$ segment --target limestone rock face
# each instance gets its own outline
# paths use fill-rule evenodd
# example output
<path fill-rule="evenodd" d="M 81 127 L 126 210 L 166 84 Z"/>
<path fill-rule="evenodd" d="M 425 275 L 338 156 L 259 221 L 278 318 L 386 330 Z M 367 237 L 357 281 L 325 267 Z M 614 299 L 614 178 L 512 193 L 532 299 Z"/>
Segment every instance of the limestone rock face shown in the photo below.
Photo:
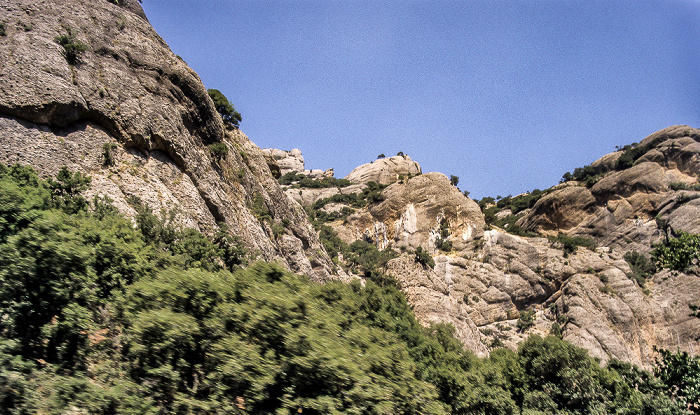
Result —
<path fill-rule="evenodd" d="M 564 339 L 588 350 L 591 355 L 605 361 L 615 358 L 649 368 L 656 356 L 653 347 L 691 351 L 699 348 L 700 325 L 688 313 L 688 304 L 695 302 L 700 291 L 700 280 L 697 276 L 680 273 L 674 274 L 664 271 L 647 282 L 646 293 L 631 277 L 631 271 L 620 253 L 610 253 L 606 248 L 593 251 L 582 248 L 565 258 L 561 249 L 552 246 L 546 238 L 524 238 L 492 230 L 485 233 L 483 244 L 476 244 L 458 255 L 435 255 L 436 269 L 424 268 L 408 255 L 390 261 L 386 271 L 396 278 L 419 319 L 425 324 L 432 322 L 450 322 L 456 327 L 458 336 L 470 350 L 483 356 L 497 342 L 513 349 L 530 334 L 547 335 L 555 322 L 560 325 Z M 535 314 L 534 326 L 525 332 L 518 332 L 518 315 L 525 310 L 533 310 Z"/>
<path fill-rule="evenodd" d="M 382 193 L 386 200 L 376 205 L 358 210 L 343 221 L 338 221 L 331 224 L 342 239 L 349 243 L 360 238 L 374 242 L 381 249 L 388 247 L 400 249 L 409 247 L 414 248 L 420 246 L 437 253 L 436 240 L 441 238 L 451 242 L 454 250 L 462 250 L 470 240 L 482 237 L 484 226 L 484 218 L 477 204 L 472 200 L 466 197 L 441 173 L 427 173 L 390 185 Z M 446 236 L 442 236 L 442 230 L 446 232 Z"/>
<path fill-rule="evenodd" d="M 175 211 L 177 223 L 209 232 L 222 221 L 237 235 L 253 257 L 280 262 L 296 272 L 304 273 L 318 280 L 330 278 L 331 263 L 300 206 L 286 196 L 272 176 L 262 152 L 241 131 L 225 128 L 198 76 L 180 59 L 173 54 L 147 21 L 136 0 L 120 1 L 121 7 L 104 0 L 14 0 L 0 3 L 0 11 L 7 28 L 7 35 L 0 38 L 0 162 L 33 165 L 42 175 L 54 174 L 64 165 L 93 177 L 90 193 L 108 195 L 122 213 L 133 216 L 134 212 L 127 202 L 129 196 L 138 196 L 157 213 Z M 72 65 L 67 61 L 63 47 L 53 39 L 70 33 L 71 37 L 87 46 Z M 212 157 L 207 145 L 221 141 L 228 147 L 228 155 L 220 159 Z M 283 220 L 287 225 L 282 235 L 274 235 L 270 226 Z M 105 151 L 109 151 L 115 162 L 106 164 Z M 261 221 L 259 212 L 267 212 L 270 219 Z"/>
<path fill-rule="evenodd" d="M 412 306 L 415 313 L 424 325 L 446 322 L 452 324 L 455 328 L 455 334 L 467 347 L 478 355 L 483 357 L 488 355 L 488 349 L 481 343 L 480 334 L 477 327 L 469 316 L 469 310 L 460 299 L 450 295 L 452 282 L 433 270 L 416 263 L 410 256 L 403 256 L 390 261 L 387 266 L 387 272 L 396 278 L 402 291 Z M 439 257 L 440 263 L 444 262 L 446 257 Z"/>
<path fill-rule="evenodd" d="M 649 251 L 651 244 L 660 240 L 662 235 L 654 218 L 673 220 L 672 229 L 693 232 L 698 229 L 697 217 L 700 213 L 697 203 L 689 203 L 700 193 L 687 190 L 672 190 L 671 185 L 695 185 L 700 171 L 700 131 L 686 126 L 673 126 L 653 134 L 643 140 L 638 147 L 646 150 L 637 159 L 632 167 L 615 172 L 616 161 L 623 155 L 622 151 L 608 154 L 591 165 L 604 175 L 590 188 L 576 186 L 575 182 L 566 187 L 555 189 L 539 201 L 518 224 L 526 229 L 547 234 L 565 233 L 595 238 L 600 244 L 624 250 Z"/>
<path fill-rule="evenodd" d="M 270 156 L 279 167 L 282 175 L 294 171 L 301 173 L 303 173 L 305 169 L 305 164 L 302 152 L 298 149 L 294 149 L 290 151 L 275 149 L 262 149 L 263 153 Z"/>
<path fill-rule="evenodd" d="M 372 162 L 357 167 L 345 178 L 354 183 L 365 184 L 372 181 L 382 185 L 387 185 L 396 182 L 400 176 L 407 178 L 417 175 L 421 173 L 420 165 L 409 157 L 410 156 L 395 156 L 376 160 Z"/>

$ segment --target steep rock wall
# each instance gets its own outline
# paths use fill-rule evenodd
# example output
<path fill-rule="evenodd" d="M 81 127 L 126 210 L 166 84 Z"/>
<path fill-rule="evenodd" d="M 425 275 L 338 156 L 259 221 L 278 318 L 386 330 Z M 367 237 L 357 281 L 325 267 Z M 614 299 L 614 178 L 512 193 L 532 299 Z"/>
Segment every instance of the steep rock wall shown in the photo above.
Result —
<path fill-rule="evenodd" d="M 130 196 L 138 196 L 157 213 L 175 210 L 178 223 L 207 232 L 221 222 L 225 223 L 247 248 L 252 257 L 280 262 L 294 271 L 304 273 L 318 280 L 331 278 L 331 263 L 301 208 L 285 195 L 271 174 L 262 152 L 239 131 L 225 128 L 198 76 L 170 50 L 149 24 L 137 2 L 127 1 L 120 7 L 105 0 L 15 0 L 1 3 L 0 10 L 7 28 L 6 36 L 0 38 L 0 162 L 30 164 L 44 174 L 54 174 L 64 165 L 93 176 L 93 184 L 89 192 L 108 195 L 122 213 L 134 214 L 127 201 Z M 56 38 L 63 35 L 87 46 L 71 64 Z M 228 155 L 220 159 L 213 157 L 207 145 L 222 141 L 228 146 Z M 104 144 L 114 145 L 112 166 L 105 163 Z"/>

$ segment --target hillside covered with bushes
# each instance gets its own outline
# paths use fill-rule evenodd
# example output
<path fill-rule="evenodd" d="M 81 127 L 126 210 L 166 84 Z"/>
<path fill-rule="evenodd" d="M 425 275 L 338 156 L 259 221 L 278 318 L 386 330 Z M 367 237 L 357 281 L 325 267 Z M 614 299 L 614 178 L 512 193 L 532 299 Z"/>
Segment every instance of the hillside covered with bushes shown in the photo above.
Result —
<path fill-rule="evenodd" d="M 91 178 L 63 169 L 55 179 L 41 180 L 30 167 L 0 166 L 0 399 L 1 413 L 246 413 L 477 413 L 492 414 L 577 413 L 682 414 L 688 402 L 697 402 L 698 359 L 683 353 L 664 353 L 653 374 L 615 360 L 603 368 L 583 350 L 554 337 L 531 336 L 515 351 L 500 348 L 485 359 L 476 357 L 452 336 L 454 329 L 445 323 L 422 328 L 392 280 L 316 283 L 269 263 L 243 264 L 243 252 L 234 239 L 214 230 L 207 236 L 193 230 L 175 227 L 132 200 L 139 213 L 134 226 L 100 197 L 88 202 L 79 194 Z"/>

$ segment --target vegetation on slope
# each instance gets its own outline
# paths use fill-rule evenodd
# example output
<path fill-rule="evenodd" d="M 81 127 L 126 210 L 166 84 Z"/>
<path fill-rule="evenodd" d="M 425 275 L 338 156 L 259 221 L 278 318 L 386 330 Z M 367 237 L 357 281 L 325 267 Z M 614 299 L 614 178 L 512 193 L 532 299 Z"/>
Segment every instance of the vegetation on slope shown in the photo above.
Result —
<path fill-rule="evenodd" d="M 0 413 L 188 414 L 193 413 L 503 414 L 562 413 L 681 414 L 697 397 L 698 359 L 681 353 L 663 353 L 656 375 L 616 361 L 603 368 L 582 350 L 553 337 L 530 337 L 515 352 L 499 348 L 487 359 L 480 359 L 462 348 L 449 325 L 420 326 L 402 294 L 390 284 L 316 284 L 271 264 L 259 263 L 243 269 L 242 252 L 225 231 L 213 232 L 211 237 L 169 225 L 167 213 L 157 217 L 135 199 L 136 225 L 117 214 L 107 199 L 84 200 L 80 194 L 90 178 L 64 170 L 56 180 L 43 181 L 30 168 L 0 166 Z M 358 255 L 358 267 L 376 266 L 362 261 L 370 256 Z M 354 252 L 372 251 L 358 245 Z"/>

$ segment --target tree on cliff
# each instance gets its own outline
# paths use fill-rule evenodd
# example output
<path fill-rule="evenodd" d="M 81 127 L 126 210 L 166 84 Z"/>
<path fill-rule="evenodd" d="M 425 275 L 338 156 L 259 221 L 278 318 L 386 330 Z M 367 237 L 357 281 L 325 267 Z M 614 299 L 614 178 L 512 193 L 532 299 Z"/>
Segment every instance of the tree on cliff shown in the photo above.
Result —
<path fill-rule="evenodd" d="M 221 114 L 223 121 L 237 128 L 242 120 L 241 115 L 221 92 L 216 89 L 208 89 L 207 91 L 214 104 L 217 111 Z"/>

